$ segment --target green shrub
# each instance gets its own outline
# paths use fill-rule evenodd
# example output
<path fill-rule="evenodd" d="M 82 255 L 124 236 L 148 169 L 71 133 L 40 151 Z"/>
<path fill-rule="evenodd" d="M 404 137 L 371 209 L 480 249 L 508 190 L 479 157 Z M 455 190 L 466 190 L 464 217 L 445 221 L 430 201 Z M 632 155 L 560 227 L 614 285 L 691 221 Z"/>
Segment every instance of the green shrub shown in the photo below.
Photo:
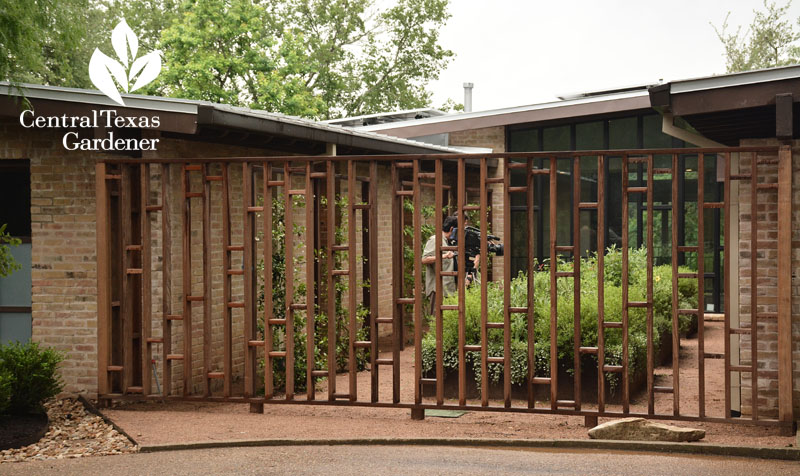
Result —
<path fill-rule="evenodd" d="M 9 370 L 2 369 L 0 372 L 0 416 L 6 413 L 9 407 L 12 393 L 12 376 Z"/>
<path fill-rule="evenodd" d="M 537 376 L 548 376 L 550 367 L 550 279 L 548 266 L 544 266 L 541 271 L 534 272 L 534 363 Z M 574 343 L 573 279 L 559 277 L 557 284 L 558 365 L 571 373 L 574 366 Z M 597 257 L 593 256 L 581 260 L 581 346 L 597 346 L 598 304 Z M 672 270 L 670 265 L 653 267 L 654 347 L 657 354 L 661 348 L 661 336 L 670 333 L 672 328 Z M 605 256 L 604 317 L 606 321 L 620 321 L 622 309 L 621 264 L 621 250 L 611 247 Z M 526 380 L 528 371 L 527 350 L 527 315 L 514 313 L 511 317 L 511 380 L 513 384 L 521 384 Z M 646 368 L 646 310 L 642 308 L 629 308 L 629 374 L 633 375 Z M 646 301 L 646 250 L 632 248 L 629 253 L 629 301 Z M 458 315 L 456 311 L 443 311 L 443 351 L 445 372 L 458 369 Z M 467 345 L 480 344 L 480 319 L 481 299 L 479 286 L 471 286 L 465 294 L 465 332 Z M 503 322 L 504 304 L 502 282 L 490 282 L 487 286 L 488 322 Z M 622 333 L 614 328 L 605 332 L 605 365 L 619 365 L 622 360 Z M 435 368 L 435 323 L 432 317 L 429 322 L 430 328 L 422 342 L 423 372 L 430 374 Z M 510 306 L 515 307 L 527 307 L 528 283 L 526 274 L 520 273 L 510 284 Z M 680 279 L 678 289 L 679 308 L 696 308 L 697 280 Z M 488 332 L 488 356 L 503 356 L 503 330 L 491 328 Z M 481 377 L 479 352 L 469 352 L 466 357 L 468 365 L 472 366 L 478 385 Z M 488 364 L 489 382 L 498 383 L 502 376 L 502 364 Z M 683 315 L 679 317 L 679 330 L 684 333 L 691 325 L 691 317 Z M 596 356 L 585 356 L 581 365 L 597 365 Z M 451 295 L 444 300 L 444 304 L 457 305 L 457 295 Z M 613 389 L 617 383 L 618 374 L 606 374 Z M 571 270 L 573 266 L 571 262 L 559 262 L 559 270 Z M 680 272 L 689 272 L 689 268 L 681 267 Z"/>
<path fill-rule="evenodd" d="M 272 201 L 272 294 L 273 316 L 277 319 L 285 318 L 286 297 L 285 226 L 285 202 L 279 198 Z M 348 294 L 348 282 L 344 279 L 338 279 L 335 284 L 336 330 L 337 335 L 336 356 L 337 372 L 348 369 L 349 349 L 349 310 L 342 304 L 342 297 Z M 307 326 L 306 311 L 293 311 L 294 331 L 294 391 L 306 390 L 308 361 L 306 346 Z M 315 346 L 313 360 L 315 369 L 328 369 L 328 341 L 327 284 L 321 282 L 318 290 L 324 309 L 314 305 L 314 322 Z M 263 275 L 264 262 L 261 258 L 257 265 L 258 292 L 257 302 L 259 319 L 257 324 L 260 338 L 264 336 L 264 313 L 265 295 Z M 294 257 L 292 265 L 296 269 L 305 265 L 305 253 L 300 253 L 305 226 L 295 223 L 290 234 L 294 236 Z M 274 384 L 277 388 L 284 387 L 286 382 L 286 358 L 272 359 Z M 286 326 L 272 324 L 273 350 L 286 350 Z M 369 310 L 358 304 L 356 341 L 368 340 L 369 329 L 362 326 Z M 294 302 L 305 302 L 306 283 L 298 281 L 295 273 L 294 290 Z M 358 350 L 356 354 L 356 368 L 363 371 L 369 359 L 369 351 Z M 345 216 L 335 231 L 337 243 L 346 240 L 347 221 Z M 326 249 L 318 249 L 314 258 L 322 264 L 322 276 L 326 274 Z M 347 261 L 347 253 L 335 254 L 335 268 L 341 269 Z M 338 196 L 334 206 L 344 209 L 347 205 L 347 196 Z M 304 206 L 304 197 L 294 197 L 292 207 Z M 262 370 L 265 363 L 262 357 L 258 364 Z M 322 205 L 327 206 L 326 197 L 322 197 Z M 359 286 L 368 286 L 368 283 L 358 283 Z"/>
<path fill-rule="evenodd" d="M 34 342 L 23 344 L 16 342 L 5 345 L 0 345 L 0 381 L 9 381 L 10 392 L 6 412 L 13 414 L 20 414 L 43 411 L 43 402 L 49 398 L 57 395 L 63 388 L 63 383 L 58 373 L 57 366 L 63 359 L 63 354 L 51 348 L 40 348 L 38 344 Z M 0 388 L 0 402 L 3 392 Z"/>

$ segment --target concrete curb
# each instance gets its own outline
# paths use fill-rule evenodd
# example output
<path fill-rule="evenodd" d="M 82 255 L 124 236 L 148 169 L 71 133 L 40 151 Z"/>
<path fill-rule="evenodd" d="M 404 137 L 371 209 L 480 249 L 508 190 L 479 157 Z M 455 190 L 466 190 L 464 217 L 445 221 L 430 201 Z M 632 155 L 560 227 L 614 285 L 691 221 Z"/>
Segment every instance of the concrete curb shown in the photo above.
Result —
<path fill-rule="evenodd" d="M 139 445 L 140 452 L 154 452 L 237 447 L 304 446 L 378 445 L 391 446 L 436 446 L 529 449 L 561 449 L 606 450 L 636 452 L 677 453 L 699 455 L 710 455 L 800 461 L 800 449 L 790 448 L 752 447 L 720 445 L 701 443 L 645 442 L 636 441 L 588 440 L 565 439 L 561 440 L 514 440 L 492 439 L 449 438 L 354 438 L 352 439 L 288 439 L 236 440 L 156 445 Z"/>

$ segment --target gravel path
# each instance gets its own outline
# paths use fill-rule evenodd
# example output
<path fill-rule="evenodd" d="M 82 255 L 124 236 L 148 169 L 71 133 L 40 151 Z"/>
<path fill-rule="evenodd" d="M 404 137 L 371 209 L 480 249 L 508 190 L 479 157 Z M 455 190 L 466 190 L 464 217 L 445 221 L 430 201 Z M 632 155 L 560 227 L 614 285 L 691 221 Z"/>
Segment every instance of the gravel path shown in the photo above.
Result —
<path fill-rule="evenodd" d="M 104 413 L 141 445 L 257 439 L 392 438 L 457 438 L 462 437 L 520 439 L 583 439 L 588 437 L 583 418 L 548 414 L 535 414 L 484 412 L 469 412 L 459 418 L 450 419 L 429 417 L 422 421 L 411 421 L 410 410 L 360 407 L 291 405 L 265 405 L 264 415 L 250 414 L 247 405 L 175 401 L 166 403 L 116 403 L 113 409 L 103 409 Z M 664 421 L 670 424 L 707 430 L 703 443 L 772 447 L 796 446 L 796 437 L 780 436 L 775 428 L 736 424 Z M 697 413 L 697 338 L 681 340 L 681 410 L 687 414 Z M 724 393 L 722 369 L 715 367 L 720 361 L 706 366 L 706 398 L 709 416 L 722 416 Z M 413 401 L 413 348 L 408 347 L 401 355 L 401 402 Z M 715 352 L 722 344 L 721 323 L 706 323 L 706 350 Z M 380 381 L 380 401 L 391 400 L 391 373 L 383 369 Z M 369 401 L 370 372 L 361 372 L 358 377 L 359 400 Z M 672 408 L 672 395 L 656 394 L 656 412 L 670 413 Z M 671 367 L 661 367 L 656 372 L 657 384 L 671 384 Z M 631 410 L 646 411 L 646 394 L 641 393 L 632 397 Z M 348 375 L 338 375 L 337 389 L 348 389 Z M 326 385 L 323 381 L 317 391 L 317 399 L 326 399 Z M 514 405 L 524 406 L 527 402 L 513 401 Z M 611 420 L 600 417 L 599 424 Z M 305 395 L 297 395 L 297 400 L 303 400 Z"/>
<path fill-rule="evenodd" d="M 0 451 L 0 463 L 23 461 L 77 458 L 88 456 L 120 454 L 136 452 L 137 448 L 131 441 L 97 416 L 88 412 L 80 401 L 70 398 L 49 401 L 45 405 L 51 425 L 44 437 L 36 443 L 22 448 Z M 0 468 L 0 474 L 6 471 Z"/>

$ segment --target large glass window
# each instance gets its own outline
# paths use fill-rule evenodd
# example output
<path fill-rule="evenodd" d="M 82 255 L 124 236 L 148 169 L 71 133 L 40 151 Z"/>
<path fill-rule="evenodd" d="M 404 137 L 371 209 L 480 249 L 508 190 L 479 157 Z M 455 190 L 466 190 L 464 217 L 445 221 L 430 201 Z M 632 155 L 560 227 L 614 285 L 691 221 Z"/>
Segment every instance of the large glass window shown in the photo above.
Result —
<path fill-rule="evenodd" d="M 532 126 L 508 131 L 508 151 L 539 151 L 682 148 L 693 146 L 663 133 L 661 114 L 648 113 L 631 116 L 542 127 Z M 527 224 L 527 206 L 523 193 L 512 200 L 512 253 L 513 275 L 526 268 L 525 257 L 528 232 L 532 232 L 536 243 L 534 256 L 540 261 L 549 257 L 549 181 L 546 176 L 536 176 L 535 181 L 534 224 Z M 654 173 L 654 210 L 652 219 L 654 232 L 654 260 L 656 264 L 671 263 L 672 209 L 672 155 L 654 155 L 654 169 L 663 169 L 662 173 Z M 704 210 L 705 234 L 705 252 L 706 302 L 710 309 L 721 310 L 722 270 L 722 214 L 719 209 Z M 697 157 L 688 154 L 678 159 L 678 207 L 684 211 L 678 219 L 678 233 L 681 244 L 692 245 L 697 243 Z M 622 234 L 622 163 L 621 156 L 606 156 L 605 217 L 605 244 L 621 246 Z M 572 244 L 573 226 L 572 188 L 574 186 L 572 160 L 561 158 L 558 162 L 557 188 L 558 213 L 556 226 L 559 246 Z M 630 194 L 629 199 L 629 246 L 642 246 L 645 242 L 648 217 L 645 194 Z M 581 157 L 580 174 L 580 201 L 593 202 L 597 197 L 597 156 Z M 597 212 L 581 210 L 579 221 L 582 254 L 596 249 Z M 704 159 L 706 201 L 721 201 L 721 183 L 716 181 L 717 162 L 715 157 L 709 156 Z M 647 178 L 647 164 L 630 164 L 628 177 L 630 186 L 645 186 Z M 678 262 L 696 267 L 696 255 L 682 252 Z M 512 174 L 512 184 L 525 185 L 524 175 Z M 543 160 L 541 166 L 548 168 L 549 161 Z M 518 254 L 513 248 L 520 248 Z"/>

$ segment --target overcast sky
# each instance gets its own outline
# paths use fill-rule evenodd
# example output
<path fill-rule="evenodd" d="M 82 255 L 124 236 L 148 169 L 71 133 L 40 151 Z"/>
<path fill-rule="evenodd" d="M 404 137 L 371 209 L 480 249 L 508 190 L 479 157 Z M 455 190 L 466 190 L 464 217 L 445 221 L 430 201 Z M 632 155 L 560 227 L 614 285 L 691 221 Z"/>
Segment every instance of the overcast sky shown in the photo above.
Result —
<path fill-rule="evenodd" d="M 463 82 L 474 82 L 473 110 L 477 111 L 550 101 L 563 94 L 622 86 L 704 76 L 726 72 L 723 49 L 710 23 L 721 26 L 729 10 L 729 25 L 749 25 L 753 17 L 753 9 L 762 9 L 762 0 L 637 0 L 450 0 L 452 17 L 442 32 L 441 44 L 456 53 L 456 57 L 431 88 L 434 93 L 433 105 L 439 106 L 448 98 L 463 102 Z M 800 1 L 796 0 L 790 11 L 792 19 L 800 18 Z"/>

